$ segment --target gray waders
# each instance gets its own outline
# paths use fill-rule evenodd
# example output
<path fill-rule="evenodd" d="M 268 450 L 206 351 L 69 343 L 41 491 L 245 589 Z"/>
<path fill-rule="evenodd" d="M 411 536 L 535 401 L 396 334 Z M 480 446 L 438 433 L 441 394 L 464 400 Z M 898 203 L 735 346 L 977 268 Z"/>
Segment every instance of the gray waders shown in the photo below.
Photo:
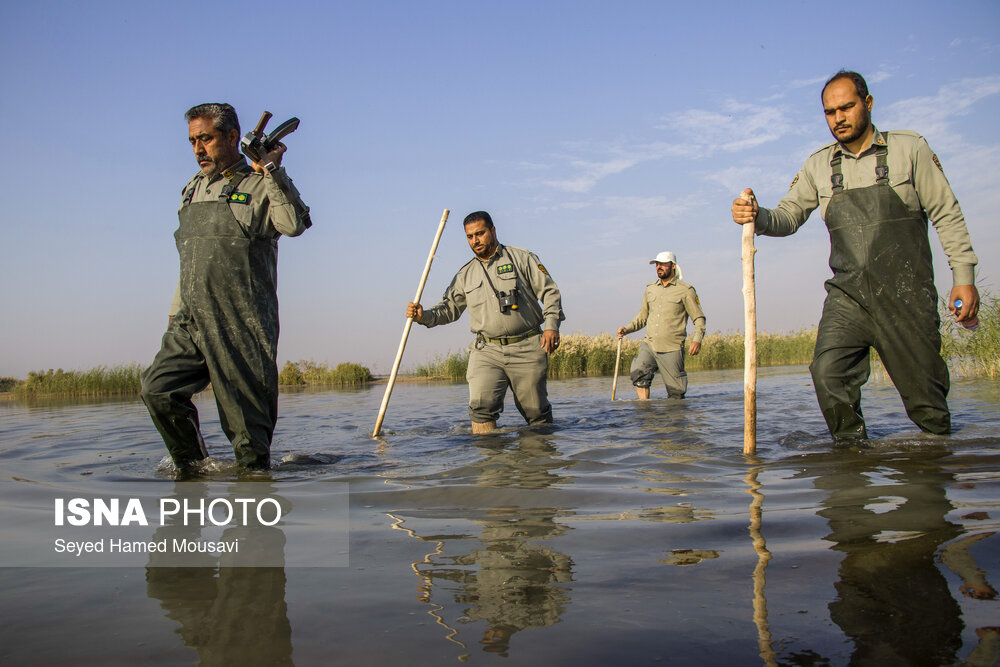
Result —
<path fill-rule="evenodd" d="M 276 287 L 277 241 L 260 230 L 246 229 L 234 218 L 227 201 L 247 172 L 241 172 L 232 178 L 218 201 L 192 203 L 186 199 L 179 213 L 180 224 L 175 236 L 180 258 L 180 291 L 183 305 L 164 335 L 161 349 L 142 378 L 142 396 L 175 464 L 181 467 L 207 456 L 199 428 L 198 413 L 190 398 L 211 382 L 223 430 L 231 442 L 239 465 L 251 468 L 268 467 L 270 446 L 277 415 L 277 382 L 276 353 L 279 329 Z"/>
<path fill-rule="evenodd" d="M 830 266 L 835 275 L 825 283 L 828 294 L 824 304 L 811 371 L 819 404 L 834 440 L 843 441 L 868 438 L 860 404 L 862 387 L 870 373 L 869 347 L 874 347 L 902 398 L 908 417 L 924 431 L 942 435 L 950 432 L 950 416 L 945 399 L 949 388 L 948 370 L 940 354 L 939 316 L 926 217 L 909 209 L 889 185 L 886 145 L 877 147 L 876 185 L 845 191 L 839 150 L 831 160 L 833 194 L 825 213 L 831 241 Z"/>

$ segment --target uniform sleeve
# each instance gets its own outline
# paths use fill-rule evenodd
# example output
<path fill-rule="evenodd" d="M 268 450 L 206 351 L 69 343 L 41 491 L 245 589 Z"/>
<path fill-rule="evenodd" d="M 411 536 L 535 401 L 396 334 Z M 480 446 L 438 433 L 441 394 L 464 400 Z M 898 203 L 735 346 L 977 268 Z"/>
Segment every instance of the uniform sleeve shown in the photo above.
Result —
<path fill-rule="evenodd" d="M 695 328 L 691 341 L 700 343 L 703 339 L 706 331 L 706 318 L 700 305 L 700 301 L 697 296 L 695 289 L 692 287 L 684 297 L 684 303 L 686 311 L 692 322 Z"/>
<path fill-rule="evenodd" d="M 527 264 L 528 271 L 527 279 L 536 297 L 542 305 L 543 322 L 542 327 L 543 331 L 551 330 L 558 331 L 560 323 L 566 318 L 561 306 L 561 294 L 555 282 L 544 268 L 535 254 L 529 252 Z"/>
<path fill-rule="evenodd" d="M 306 228 L 305 218 L 309 210 L 302 201 L 299 192 L 282 167 L 267 175 L 263 178 L 269 203 L 268 220 L 275 230 L 285 236 L 293 237 L 302 234 Z"/>
<path fill-rule="evenodd" d="M 642 329 L 647 323 L 649 312 L 649 308 L 648 301 L 646 297 L 646 292 L 644 292 L 639 312 L 636 316 L 625 328 L 626 335 Z"/>
<path fill-rule="evenodd" d="M 467 305 L 464 289 L 459 285 L 462 272 L 455 276 L 443 295 L 442 301 L 431 308 L 425 309 L 419 323 L 428 328 L 453 322 L 459 318 L 465 310 Z"/>
<path fill-rule="evenodd" d="M 955 285 L 974 285 L 974 270 L 978 260 L 973 250 L 966 223 L 958 202 L 936 157 L 922 136 L 916 144 L 913 157 L 913 171 L 914 185 L 921 205 L 936 230 L 952 271 Z"/>
<path fill-rule="evenodd" d="M 777 236 L 787 236 L 797 231 L 819 205 L 819 195 L 808 161 L 794 178 L 788 192 L 775 209 L 759 208 L 755 223 L 755 230 L 758 235 Z"/>

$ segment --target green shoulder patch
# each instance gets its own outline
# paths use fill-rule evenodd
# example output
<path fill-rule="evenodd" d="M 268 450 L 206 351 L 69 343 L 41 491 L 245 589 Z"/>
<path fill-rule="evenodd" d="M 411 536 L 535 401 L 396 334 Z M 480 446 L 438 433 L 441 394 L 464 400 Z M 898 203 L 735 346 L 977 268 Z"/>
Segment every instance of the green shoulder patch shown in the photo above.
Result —
<path fill-rule="evenodd" d="M 501 275 L 504 274 L 513 272 L 514 270 L 513 264 L 507 263 L 508 264 L 499 265 L 496 270 L 497 274 Z"/>
<path fill-rule="evenodd" d="M 549 275 L 547 269 L 540 262 L 538 265 L 539 270 L 545 275 Z"/>
<path fill-rule="evenodd" d="M 235 192 L 230 195 L 228 201 L 231 203 L 237 203 L 248 204 L 250 203 L 251 195 L 248 193 Z"/>

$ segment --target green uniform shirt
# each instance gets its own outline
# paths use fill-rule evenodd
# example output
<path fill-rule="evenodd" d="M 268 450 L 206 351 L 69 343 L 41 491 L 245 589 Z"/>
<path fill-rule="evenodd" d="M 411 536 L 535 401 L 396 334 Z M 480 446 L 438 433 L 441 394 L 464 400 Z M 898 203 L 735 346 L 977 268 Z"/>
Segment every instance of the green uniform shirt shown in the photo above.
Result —
<path fill-rule="evenodd" d="M 235 218 L 247 229 L 259 230 L 264 235 L 299 236 L 305 229 L 304 221 L 292 203 L 297 201 L 305 212 L 309 210 L 302 202 L 299 192 L 285 172 L 283 167 L 267 175 L 254 172 L 244 158 L 228 169 L 248 172 L 240 183 L 236 194 L 248 195 L 245 200 L 229 201 L 229 207 Z M 192 203 L 218 200 L 223 186 L 230 180 L 221 173 L 210 179 L 199 171 L 187 184 L 182 191 L 182 202 L 190 194 Z M 175 316 L 182 304 L 178 287 L 175 292 L 168 315 Z"/>
<path fill-rule="evenodd" d="M 664 286 L 658 278 L 647 285 L 638 315 L 625 328 L 626 335 L 646 327 L 645 341 L 655 353 L 668 352 L 684 349 L 688 317 L 693 321 L 695 327 L 692 342 L 702 342 L 706 329 L 706 320 L 694 287 L 674 277 Z"/>
<path fill-rule="evenodd" d="M 905 130 L 880 133 L 876 128 L 871 146 L 858 155 L 851 153 L 838 142 L 828 144 L 810 156 L 793 181 L 788 192 L 775 209 L 760 208 L 755 223 L 756 233 L 771 236 L 784 236 L 794 233 L 818 206 L 824 219 L 832 193 L 830 160 L 837 151 L 843 154 L 842 169 L 845 189 L 875 186 L 876 145 L 885 145 L 888 135 L 888 161 L 890 185 L 907 207 L 928 217 L 936 229 L 952 270 L 955 285 L 974 285 L 974 268 L 979 261 L 973 251 L 965 219 L 937 158 L 921 135 Z"/>
<path fill-rule="evenodd" d="M 450 323 L 458 319 L 467 307 L 470 312 L 470 328 L 473 333 L 495 338 L 520 335 L 541 326 L 543 330 L 558 330 L 560 322 L 565 319 L 561 306 L 561 296 L 557 285 L 534 254 L 524 249 L 499 245 L 494 255 L 487 262 L 475 257 L 460 269 L 444 293 L 440 303 L 424 311 L 419 324 L 429 327 Z M 500 312 L 499 301 L 494 291 L 509 292 L 515 285 L 518 290 L 518 309 Z"/>

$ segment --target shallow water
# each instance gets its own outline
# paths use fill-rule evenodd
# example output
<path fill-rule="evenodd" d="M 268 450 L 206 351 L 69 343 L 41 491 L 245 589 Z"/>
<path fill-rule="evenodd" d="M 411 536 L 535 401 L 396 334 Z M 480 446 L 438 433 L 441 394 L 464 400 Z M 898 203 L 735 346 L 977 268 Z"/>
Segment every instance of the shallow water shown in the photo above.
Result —
<path fill-rule="evenodd" d="M 994 664 L 1000 650 L 1000 601 L 985 598 L 1000 579 L 1000 382 L 956 379 L 950 398 L 957 433 L 947 438 L 923 435 L 907 420 L 893 386 L 877 379 L 866 387 L 864 408 L 873 441 L 864 449 L 835 449 L 829 444 L 805 368 L 763 369 L 758 386 L 759 417 L 758 456 L 742 456 L 742 373 L 693 372 L 687 401 L 667 401 L 655 384 L 653 401 L 610 400 L 609 378 L 551 381 L 556 425 L 524 428 L 510 400 L 498 434 L 472 437 L 465 418 L 465 384 L 397 384 L 379 442 L 369 436 L 385 386 L 357 390 L 282 393 L 269 480 L 278 490 L 314 480 L 350 483 L 349 566 L 320 568 L 2 568 L 0 663 L 8 664 L 382 664 L 414 663 L 597 664 Z M 159 438 L 138 401 L 0 403 L 0 463 L 7 505 L 27 506 L 37 485 L 61 489 L 170 479 Z M 248 480 L 231 467 L 232 451 L 220 431 L 211 394 L 197 398 L 208 447 L 218 463 L 202 477 L 211 481 Z M 627 381 L 618 398 L 632 393 Z"/>

